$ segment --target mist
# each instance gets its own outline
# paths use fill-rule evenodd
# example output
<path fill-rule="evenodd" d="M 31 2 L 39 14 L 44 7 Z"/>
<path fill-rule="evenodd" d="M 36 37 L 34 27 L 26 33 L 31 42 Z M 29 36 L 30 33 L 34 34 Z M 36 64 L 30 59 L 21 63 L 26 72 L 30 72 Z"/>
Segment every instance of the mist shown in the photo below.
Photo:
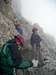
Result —
<path fill-rule="evenodd" d="M 19 3 L 18 5 L 19 1 L 20 0 L 14 0 L 14 2 L 16 6 L 14 9 L 16 9 L 16 13 L 18 14 L 19 12 L 19 8 L 20 10 L 20 11 L 23 17 L 24 17 L 29 21 L 33 23 L 31 24 L 35 23 L 39 23 L 39 25 L 43 28 L 44 32 L 45 32 L 51 35 L 56 38 L 56 0 L 21 0 L 21 9 L 19 7 Z"/>

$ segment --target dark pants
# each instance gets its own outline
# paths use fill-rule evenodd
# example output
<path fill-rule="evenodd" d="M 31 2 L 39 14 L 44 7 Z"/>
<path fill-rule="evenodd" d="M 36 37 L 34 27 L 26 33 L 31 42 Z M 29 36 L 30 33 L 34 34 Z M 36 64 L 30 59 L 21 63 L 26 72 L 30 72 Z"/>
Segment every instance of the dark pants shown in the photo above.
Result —
<path fill-rule="evenodd" d="M 40 64 L 41 63 L 43 62 L 43 60 L 41 50 L 39 45 L 34 44 L 32 47 L 33 51 L 33 58 L 38 60 Z"/>

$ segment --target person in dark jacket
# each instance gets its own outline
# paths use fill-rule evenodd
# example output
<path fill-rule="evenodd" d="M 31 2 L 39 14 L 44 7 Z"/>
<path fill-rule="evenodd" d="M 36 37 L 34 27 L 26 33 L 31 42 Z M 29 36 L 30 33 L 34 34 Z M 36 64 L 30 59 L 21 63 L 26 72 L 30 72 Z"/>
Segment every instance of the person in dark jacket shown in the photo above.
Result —
<path fill-rule="evenodd" d="M 40 47 L 41 38 L 40 37 L 37 33 L 38 29 L 37 28 L 33 28 L 32 31 L 33 32 L 31 36 L 31 44 L 33 47 L 35 43 L 36 45 L 36 46 Z"/>
<path fill-rule="evenodd" d="M 33 58 L 38 60 L 39 64 L 40 63 L 44 60 L 42 60 L 42 55 L 40 49 L 40 44 L 41 40 L 42 40 L 37 31 L 38 31 L 38 29 L 34 27 L 32 30 L 32 32 L 31 39 L 30 39 L 33 51 L 34 55 L 33 54 Z"/>
<path fill-rule="evenodd" d="M 9 48 L 11 52 L 11 56 L 13 61 L 13 63 L 15 66 L 20 65 L 22 58 L 19 48 L 20 49 L 19 47 L 21 47 L 19 46 L 23 47 L 23 42 L 21 42 L 21 38 L 19 38 L 19 34 L 18 36 L 15 36 L 14 39 L 8 41 L 9 45 L 10 43 Z M 23 38 L 22 37 L 22 39 L 23 39 Z"/>

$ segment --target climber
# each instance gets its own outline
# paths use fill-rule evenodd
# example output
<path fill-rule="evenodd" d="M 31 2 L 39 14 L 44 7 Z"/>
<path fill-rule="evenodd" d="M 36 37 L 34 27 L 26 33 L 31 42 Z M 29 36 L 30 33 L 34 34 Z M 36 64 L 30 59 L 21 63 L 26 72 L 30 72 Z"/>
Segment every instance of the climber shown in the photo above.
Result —
<path fill-rule="evenodd" d="M 16 33 L 20 35 L 18 37 L 22 40 L 23 37 L 24 39 L 24 44 L 25 42 L 25 38 L 23 34 L 23 29 L 20 22 L 21 21 L 15 20 L 15 25 Z M 23 46 L 24 46 L 24 45 L 23 44 Z"/>
<path fill-rule="evenodd" d="M 40 43 L 42 39 L 41 38 L 38 33 L 38 29 L 35 27 L 33 27 L 32 32 L 31 39 L 30 39 L 33 51 L 34 55 L 33 58 L 38 60 L 39 64 L 42 64 L 43 62 L 40 50 Z"/>
<path fill-rule="evenodd" d="M 21 57 L 20 50 L 23 46 L 24 40 L 25 39 L 18 35 L 13 37 L 15 38 L 11 40 L 8 42 L 12 44 L 11 47 L 12 58 L 13 56 L 15 59 L 15 61 L 13 61 L 17 64 L 19 60 L 20 63 Z M 18 49 L 19 49 L 19 50 L 18 51 Z"/>
<path fill-rule="evenodd" d="M 0 59 L 1 57 L 0 62 L 0 75 L 13 75 L 13 67 L 15 72 L 14 75 L 16 72 L 16 75 L 18 74 L 18 69 L 21 69 L 24 73 L 24 69 L 27 70 L 25 69 L 29 69 L 28 68 L 33 66 L 33 63 L 29 60 L 22 57 L 21 51 L 21 47 L 23 47 L 24 40 L 23 36 L 22 38 L 18 32 L 17 34 L 13 34 L 14 36 L 15 37 L 5 43 L 2 47 L 0 53 Z"/>
<path fill-rule="evenodd" d="M 23 47 L 23 43 L 24 43 L 24 38 L 21 37 L 22 36 L 16 35 L 14 36 L 14 38 L 6 42 L 3 46 L 0 53 L 1 55 L 0 57 L 1 59 L 0 60 L 1 62 L 0 62 L 0 73 L 2 75 L 3 74 L 4 75 L 5 74 L 5 75 L 11 75 L 13 73 L 13 70 L 12 67 L 16 67 L 20 65 L 22 60 L 22 56 L 20 51 L 21 51 L 21 47 Z M 1 69 L 3 70 L 1 71 Z M 6 65 L 4 66 L 4 65 Z M 3 73 L 4 72 L 4 74 Z M 5 59 L 5 60 L 4 59 Z M 5 66 L 6 66 L 6 67 Z M 5 72 L 4 71 L 5 71 Z M 1 72 L 2 72 L 2 73 Z M 12 72 L 12 73 L 11 73 Z"/>
<path fill-rule="evenodd" d="M 18 20 L 16 20 L 15 25 L 16 31 L 22 35 L 23 35 L 23 31 L 20 23 Z"/>

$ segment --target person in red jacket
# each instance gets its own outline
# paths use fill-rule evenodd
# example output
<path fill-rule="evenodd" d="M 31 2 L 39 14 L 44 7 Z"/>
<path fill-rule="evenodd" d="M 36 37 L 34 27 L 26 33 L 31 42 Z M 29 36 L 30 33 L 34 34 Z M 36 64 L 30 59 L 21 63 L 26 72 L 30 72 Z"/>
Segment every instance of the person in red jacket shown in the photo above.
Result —
<path fill-rule="evenodd" d="M 16 43 L 19 45 L 23 46 L 24 42 L 24 40 L 23 36 L 19 35 L 18 35 L 16 36 L 15 37 Z"/>
<path fill-rule="evenodd" d="M 24 43 L 23 42 L 25 41 L 23 35 L 23 31 L 20 21 L 16 20 L 15 24 L 16 34 L 15 33 L 16 42 L 22 46 L 23 46 Z"/>

